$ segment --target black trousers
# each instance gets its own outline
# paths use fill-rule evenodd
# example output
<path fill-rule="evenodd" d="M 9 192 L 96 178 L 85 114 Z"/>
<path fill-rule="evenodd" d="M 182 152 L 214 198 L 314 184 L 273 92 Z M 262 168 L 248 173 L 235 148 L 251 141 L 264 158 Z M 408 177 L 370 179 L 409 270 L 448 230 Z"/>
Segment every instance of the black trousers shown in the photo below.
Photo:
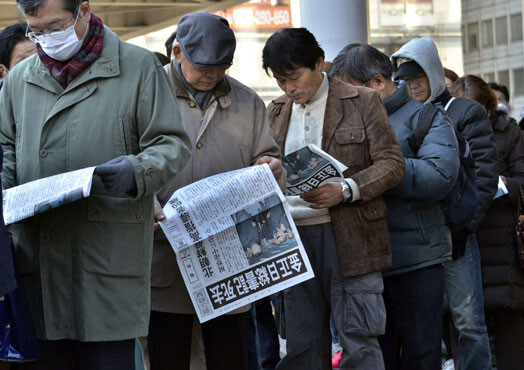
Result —
<path fill-rule="evenodd" d="M 72 340 L 41 341 L 41 359 L 37 361 L 10 365 L 12 370 L 118 370 L 135 370 L 135 339 L 128 340 L 101 342 L 83 342 Z"/>
<path fill-rule="evenodd" d="M 148 350 L 150 362 L 150 370 L 189 370 L 191 358 L 191 344 L 193 321 L 196 315 L 186 314 L 177 314 L 151 311 L 148 339 Z M 204 345 L 207 370 L 240 370 L 247 369 L 246 328 L 247 313 L 232 315 L 224 315 L 201 324 L 202 336 Z"/>
<path fill-rule="evenodd" d="M 492 324 L 493 334 L 495 338 L 495 349 L 497 361 L 497 370 L 520 370 L 524 368 L 524 311 L 511 310 L 507 310 L 502 310 L 488 313 L 493 319 Z"/>
<path fill-rule="evenodd" d="M 258 369 L 269 370 L 274 369 L 280 360 L 280 347 L 276 325 L 272 310 L 270 297 L 266 297 L 252 303 L 251 309 L 248 316 L 247 325 L 247 345 L 249 364 L 249 370 L 260 370 Z"/>
<path fill-rule="evenodd" d="M 398 369 L 400 364 L 400 369 L 441 370 L 441 362 L 442 318 L 443 284 L 444 280 L 442 264 L 402 274 L 384 278 L 384 298 L 387 315 L 386 334 L 378 338 L 382 349 L 386 370 Z M 398 358 L 399 348 L 401 348 L 401 359 Z"/>

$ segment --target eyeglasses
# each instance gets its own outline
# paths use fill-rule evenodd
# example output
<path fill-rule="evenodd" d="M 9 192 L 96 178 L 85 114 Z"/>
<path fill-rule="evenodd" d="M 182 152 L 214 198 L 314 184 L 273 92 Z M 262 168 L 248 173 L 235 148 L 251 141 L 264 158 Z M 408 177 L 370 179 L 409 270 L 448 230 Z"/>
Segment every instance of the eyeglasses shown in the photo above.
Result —
<path fill-rule="evenodd" d="M 63 32 L 68 28 L 72 26 L 69 26 L 63 26 L 59 28 L 54 29 L 49 32 L 34 32 L 30 30 L 29 25 L 28 25 L 26 29 L 26 31 L 25 35 L 30 41 L 34 42 L 38 42 L 40 37 L 48 37 L 52 34 L 58 32 Z M 74 18 L 74 23 L 73 23 L 72 27 L 75 27 L 79 17 L 80 13 L 80 7 L 78 7 L 78 9 L 76 17 Z M 66 23 L 71 23 L 73 20 L 72 20 Z"/>

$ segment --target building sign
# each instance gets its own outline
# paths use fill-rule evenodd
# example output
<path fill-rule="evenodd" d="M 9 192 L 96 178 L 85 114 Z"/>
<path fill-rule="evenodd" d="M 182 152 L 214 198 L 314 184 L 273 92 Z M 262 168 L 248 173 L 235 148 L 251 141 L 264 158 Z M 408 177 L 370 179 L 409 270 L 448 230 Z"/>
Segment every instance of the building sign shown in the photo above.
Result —
<path fill-rule="evenodd" d="M 227 19 L 230 25 L 230 27 L 236 30 L 255 29 L 275 29 L 288 27 L 292 27 L 291 18 L 291 11 L 289 6 L 265 6 L 261 5 L 247 4 L 215 12 L 215 14 Z"/>

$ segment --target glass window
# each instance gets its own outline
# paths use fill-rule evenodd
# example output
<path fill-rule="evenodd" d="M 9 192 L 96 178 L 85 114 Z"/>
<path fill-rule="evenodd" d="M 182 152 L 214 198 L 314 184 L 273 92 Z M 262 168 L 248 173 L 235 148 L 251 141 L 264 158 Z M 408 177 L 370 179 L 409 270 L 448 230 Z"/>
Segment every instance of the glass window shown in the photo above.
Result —
<path fill-rule="evenodd" d="M 520 12 L 519 14 L 515 14 L 511 15 L 510 21 L 511 29 L 511 40 L 514 41 L 518 41 L 523 39 L 522 15 Z"/>
<path fill-rule="evenodd" d="M 502 85 L 505 85 L 511 92 L 510 86 L 509 75 L 509 71 L 507 70 L 503 71 L 498 71 L 497 76 L 497 82 Z"/>
<path fill-rule="evenodd" d="M 485 82 L 494 82 L 495 80 L 495 74 L 493 73 L 487 73 L 483 75 Z"/>
<path fill-rule="evenodd" d="M 466 28 L 464 24 L 461 27 L 461 36 L 462 46 L 464 53 L 466 50 L 466 33 L 465 28 Z"/>
<path fill-rule="evenodd" d="M 504 15 L 504 17 L 496 18 L 495 22 L 496 30 L 496 41 L 497 45 L 506 45 L 508 41 L 507 26 L 507 19 Z"/>
<path fill-rule="evenodd" d="M 478 50 L 478 44 L 479 28 L 478 23 L 471 23 L 467 25 L 468 41 L 468 51 L 474 51 Z"/>
<path fill-rule="evenodd" d="M 486 21 L 482 21 L 482 46 L 485 47 L 492 47 L 493 45 L 493 21 L 491 20 L 484 20 Z"/>
<path fill-rule="evenodd" d="M 513 70 L 513 84 L 514 90 L 513 94 L 516 95 L 523 95 L 524 93 L 524 68 L 521 68 Z"/>

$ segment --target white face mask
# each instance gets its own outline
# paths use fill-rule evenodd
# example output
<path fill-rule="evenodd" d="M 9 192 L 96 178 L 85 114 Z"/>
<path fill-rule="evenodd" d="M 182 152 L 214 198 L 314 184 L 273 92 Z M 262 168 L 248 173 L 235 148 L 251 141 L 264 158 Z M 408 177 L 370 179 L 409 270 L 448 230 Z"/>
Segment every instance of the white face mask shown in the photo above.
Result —
<path fill-rule="evenodd" d="M 34 35 L 37 41 L 48 56 L 59 61 L 65 61 L 70 59 L 78 53 L 82 46 L 85 35 L 79 40 L 74 30 L 80 14 L 79 10 L 74 24 L 66 29 L 42 35 Z"/>
<path fill-rule="evenodd" d="M 509 113 L 510 109 L 509 104 L 507 102 L 503 101 L 498 101 L 497 108 L 497 110 L 505 113 Z"/>

